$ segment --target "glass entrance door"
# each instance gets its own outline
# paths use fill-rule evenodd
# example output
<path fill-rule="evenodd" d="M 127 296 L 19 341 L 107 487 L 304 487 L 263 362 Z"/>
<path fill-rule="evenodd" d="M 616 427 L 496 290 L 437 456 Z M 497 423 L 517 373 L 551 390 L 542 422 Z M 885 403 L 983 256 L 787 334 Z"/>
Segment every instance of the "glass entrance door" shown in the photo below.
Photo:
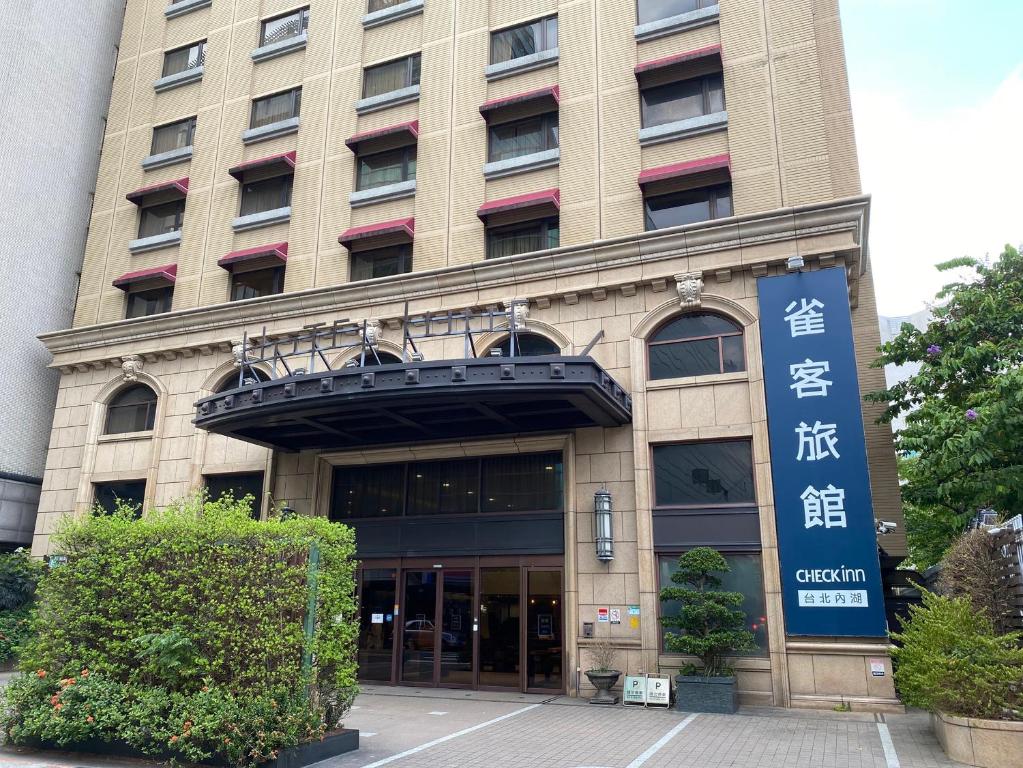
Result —
<path fill-rule="evenodd" d="M 404 571 L 403 598 L 401 606 L 402 622 L 401 682 L 430 686 L 434 684 L 434 667 L 436 640 L 436 606 L 438 594 L 438 573 L 434 571 Z"/>
<path fill-rule="evenodd" d="M 495 687 L 521 689 L 521 643 L 520 639 L 521 595 L 521 567 L 481 568 L 481 575 L 479 640 L 480 658 L 479 683 L 480 687 Z"/>
<path fill-rule="evenodd" d="M 563 687 L 562 616 L 562 572 L 558 570 L 531 570 L 527 571 L 526 646 L 527 689 L 552 690 L 560 691 Z"/>
<path fill-rule="evenodd" d="M 361 601 L 358 658 L 360 679 L 371 681 L 391 682 L 395 624 L 393 612 L 396 601 L 396 587 L 397 571 L 393 569 L 366 569 L 362 572 L 361 585 Z"/>
<path fill-rule="evenodd" d="M 447 570 L 442 571 L 442 593 L 439 654 L 439 684 L 446 687 L 461 686 L 472 687 L 474 683 L 473 646 L 474 605 L 473 570 Z"/>

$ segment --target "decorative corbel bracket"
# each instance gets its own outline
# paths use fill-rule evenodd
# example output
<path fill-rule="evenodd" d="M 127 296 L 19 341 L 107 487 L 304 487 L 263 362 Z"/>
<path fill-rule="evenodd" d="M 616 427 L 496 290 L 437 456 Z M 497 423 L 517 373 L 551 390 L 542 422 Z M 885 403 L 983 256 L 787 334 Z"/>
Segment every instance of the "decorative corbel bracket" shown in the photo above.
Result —
<path fill-rule="evenodd" d="M 701 272 L 691 272 L 673 275 L 680 301 L 680 305 L 683 309 L 695 307 L 700 307 L 702 300 L 702 294 L 704 287 L 703 277 Z"/>

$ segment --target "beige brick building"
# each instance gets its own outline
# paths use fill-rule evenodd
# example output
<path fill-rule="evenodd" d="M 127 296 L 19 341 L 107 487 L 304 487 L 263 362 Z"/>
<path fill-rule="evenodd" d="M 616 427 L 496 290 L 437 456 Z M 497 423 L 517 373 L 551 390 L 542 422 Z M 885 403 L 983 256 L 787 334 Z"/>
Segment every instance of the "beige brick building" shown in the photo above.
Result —
<path fill-rule="evenodd" d="M 335 0 L 128 0 L 74 326 L 42 337 L 62 375 L 33 550 L 44 556 L 57 520 L 119 497 L 157 506 L 201 488 L 252 490 L 264 515 L 272 498 L 299 512 L 355 522 L 363 561 L 362 676 L 376 681 L 577 692 L 594 634 L 611 636 L 627 672 L 675 671 L 686 659 L 662 651 L 657 594 L 679 553 L 693 544 L 711 543 L 730 556 L 761 650 L 735 661 L 744 701 L 789 706 L 897 707 L 890 674 L 872 676 L 870 661 L 887 654 L 878 640 L 785 635 L 758 323 L 757 279 L 795 269 L 845 268 L 862 391 L 883 387 L 883 371 L 869 368 L 879 331 L 868 255 L 869 199 L 861 195 L 837 0 L 639 0 L 638 6 L 598 0 L 342 2 Z M 519 317 L 525 354 L 511 366 L 547 376 L 554 351 L 569 370 L 610 375 L 600 395 L 558 395 L 544 417 L 537 389 L 474 403 L 476 419 L 456 415 L 465 402 L 442 387 L 417 396 L 431 423 L 405 399 L 391 408 L 388 390 L 456 370 L 510 380 L 507 324 Z M 863 414 L 875 517 L 902 523 L 891 434 L 868 405 Z M 597 559 L 593 494 L 604 486 L 613 496 L 614 559 Z M 461 336 L 422 334 L 424 315 L 475 311 L 472 355 Z M 315 407 L 303 398 L 343 386 L 340 376 L 303 390 L 328 365 L 372 393 Z M 306 326 L 340 322 L 342 342 L 312 361 Z M 905 554 L 901 528 L 881 540 L 885 568 Z M 384 365 L 365 376 L 358 367 L 363 339 Z M 263 359 L 291 338 L 305 362 Z M 273 406 L 234 423 L 226 412 L 236 404 Z"/>

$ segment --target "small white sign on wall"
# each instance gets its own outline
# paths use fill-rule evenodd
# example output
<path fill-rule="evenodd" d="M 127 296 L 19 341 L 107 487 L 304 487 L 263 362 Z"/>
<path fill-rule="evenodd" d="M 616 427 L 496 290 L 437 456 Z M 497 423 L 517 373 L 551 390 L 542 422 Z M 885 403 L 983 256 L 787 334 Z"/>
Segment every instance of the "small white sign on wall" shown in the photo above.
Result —
<path fill-rule="evenodd" d="M 875 677 L 885 677 L 885 661 L 881 658 L 870 658 L 870 665 L 871 675 Z"/>

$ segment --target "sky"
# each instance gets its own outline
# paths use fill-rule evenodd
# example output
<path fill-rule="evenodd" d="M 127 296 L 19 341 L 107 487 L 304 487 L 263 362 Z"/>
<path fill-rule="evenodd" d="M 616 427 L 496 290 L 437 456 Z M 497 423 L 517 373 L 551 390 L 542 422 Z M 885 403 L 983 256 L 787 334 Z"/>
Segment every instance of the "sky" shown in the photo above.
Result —
<path fill-rule="evenodd" d="M 998 256 L 1006 242 L 1018 247 L 1023 241 L 1023 44 L 1023 0 L 840 0 L 863 190 L 872 195 L 870 249 L 880 315 L 906 315 L 921 309 L 950 277 L 935 270 L 934 264 L 964 255 L 980 258 Z"/>

